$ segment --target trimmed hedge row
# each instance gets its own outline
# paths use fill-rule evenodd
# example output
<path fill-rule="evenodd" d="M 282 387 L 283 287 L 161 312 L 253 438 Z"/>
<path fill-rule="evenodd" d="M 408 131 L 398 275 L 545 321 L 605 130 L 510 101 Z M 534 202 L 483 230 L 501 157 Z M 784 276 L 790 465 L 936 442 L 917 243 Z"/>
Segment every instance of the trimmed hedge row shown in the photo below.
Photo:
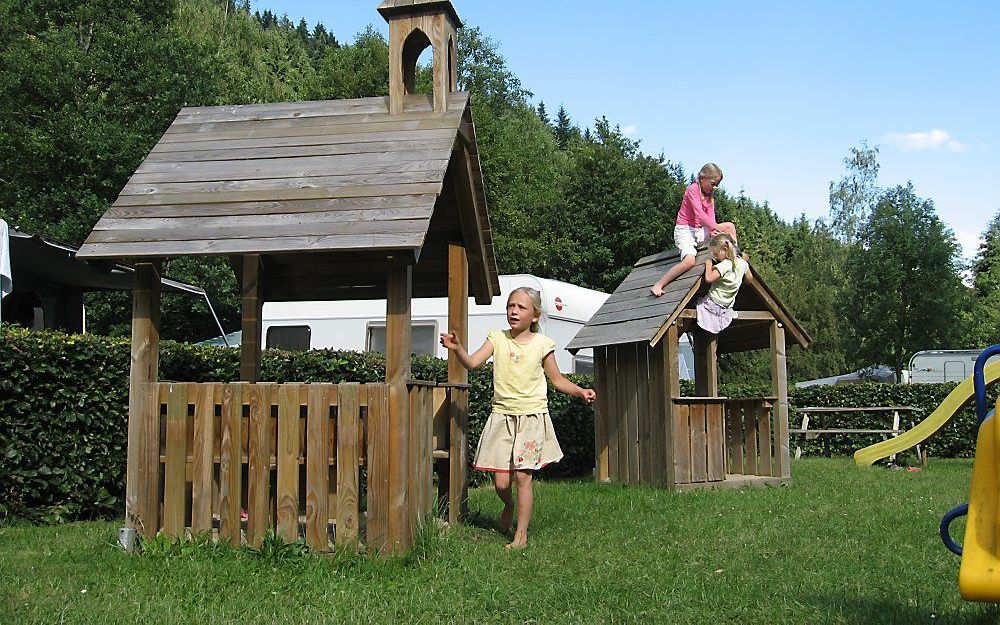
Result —
<path fill-rule="evenodd" d="M 122 514 L 126 465 L 129 340 L 89 335 L 68 335 L 52 332 L 29 332 L 11 325 L 0 328 L 0 451 L 0 517 L 49 522 L 115 517 Z M 376 382 L 384 380 L 384 359 L 382 354 L 327 350 L 292 352 L 265 350 L 262 361 L 262 379 L 277 382 Z M 566 459 L 545 469 L 543 475 L 554 477 L 587 475 L 593 465 L 593 418 L 591 409 L 582 402 L 550 390 L 550 410 Z M 237 349 L 191 345 L 164 341 L 160 347 L 160 380 L 224 382 L 238 380 L 239 354 Z M 492 368 L 488 365 L 470 373 L 470 445 L 474 446 L 488 417 L 492 398 Z M 445 361 L 429 357 L 413 357 L 413 378 L 444 382 L 448 376 Z M 589 384 L 589 379 L 573 376 L 580 384 Z"/>
<path fill-rule="evenodd" d="M 87 335 L 30 332 L 7 326 L 0 328 L 0 470 L 0 518 L 19 518 L 48 522 L 119 516 L 123 508 L 127 430 L 127 402 L 129 349 L 128 340 Z M 262 379 L 278 382 L 376 382 L 384 379 L 384 360 L 381 354 L 323 350 L 300 353 L 265 350 L 262 363 Z M 956 385 L 950 384 L 893 385 L 865 384 L 792 389 L 789 402 L 795 406 L 912 406 L 919 409 L 918 418 L 926 417 Z M 589 475 L 593 467 L 594 424 L 592 410 L 581 401 L 550 390 L 550 412 L 566 458 L 542 471 L 542 477 L 576 477 Z M 160 351 L 160 379 L 199 382 L 237 380 L 239 367 L 239 350 L 163 342 Z M 973 407 L 967 407 L 925 445 L 932 456 L 967 457 L 974 455 L 976 420 Z M 488 365 L 470 373 L 469 445 L 474 448 L 490 411 L 492 368 Z M 446 380 L 446 362 L 436 358 L 413 357 L 413 378 L 437 381 Z M 847 413 L 835 416 L 837 427 L 886 429 L 890 416 Z M 832 452 L 846 455 L 880 438 L 842 436 L 830 439 Z M 731 397 L 760 396 L 760 390 L 741 385 L 722 385 L 720 394 Z M 806 454 L 822 451 L 821 440 L 804 441 Z M 592 380 L 586 376 L 570 376 L 579 384 L 590 387 Z M 694 395 L 692 383 L 681 384 L 684 395 Z M 793 410 L 789 425 L 797 427 L 801 418 Z M 483 480 L 483 475 L 472 471 L 472 480 Z"/>

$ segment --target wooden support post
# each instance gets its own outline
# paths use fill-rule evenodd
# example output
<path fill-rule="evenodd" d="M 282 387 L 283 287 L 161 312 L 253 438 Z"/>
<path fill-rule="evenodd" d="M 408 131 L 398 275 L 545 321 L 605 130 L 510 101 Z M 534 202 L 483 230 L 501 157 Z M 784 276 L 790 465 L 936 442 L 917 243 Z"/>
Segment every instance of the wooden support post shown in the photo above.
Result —
<path fill-rule="evenodd" d="M 242 257 L 242 332 L 240 366 L 240 380 L 247 382 L 258 382 L 260 374 L 262 319 L 262 297 L 261 258 L 259 254 L 247 254 Z"/>
<path fill-rule="evenodd" d="M 672 399 L 680 395 L 679 374 L 679 336 L 677 324 L 671 324 L 659 344 L 658 354 L 662 357 L 662 370 L 664 374 L 663 387 L 664 425 L 664 474 L 663 481 L 665 488 L 672 490 L 676 484 L 676 474 L 674 446 L 674 437 L 681 436 L 686 441 L 689 436 L 688 432 L 675 432 L 674 423 L 677 408 Z"/>
<path fill-rule="evenodd" d="M 777 398 L 774 408 L 775 427 L 774 432 L 775 446 L 774 453 L 777 466 L 774 472 L 778 477 L 790 477 L 789 440 L 789 427 L 788 423 L 789 409 L 787 379 L 785 333 L 781 323 L 775 321 L 770 324 L 770 340 L 772 395 Z"/>
<path fill-rule="evenodd" d="M 595 477 L 598 482 L 605 482 L 610 480 L 609 465 L 609 405 L 614 405 L 609 403 L 607 377 L 615 373 L 608 370 L 607 348 L 603 346 L 594 347 L 595 380 L 597 399 L 595 407 L 595 462 L 596 472 Z"/>
<path fill-rule="evenodd" d="M 143 262 L 136 265 L 133 305 L 129 389 L 126 495 L 125 523 L 128 527 L 138 529 L 146 539 L 154 537 L 158 531 L 159 449 L 159 403 L 156 383 L 158 379 L 158 352 L 161 282 L 159 268 L 155 263 Z"/>
<path fill-rule="evenodd" d="M 466 516 L 468 503 L 467 472 L 466 460 L 468 444 L 467 417 L 468 393 L 453 392 L 449 393 L 449 504 L 448 517 L 449 523 L 458 523 Z M 468 350 L 468 319 L 469 269 L 466 248 L 459 242 L 450 242 L 449 247 L 448 311 L 448 330 L 455 333 L 460 343 Z M 448 351 L 448 383 L 464 384 L 468 382 L 468 371 L 459 361 L 455 352 Z"/>
<path fill-rule="evenodd" d="M 412 283 L 412 265 L 394 258 L 389 265 L 387 280 L 386 357 L 386 382 L 388 386 L 389 434 L 389 490 L 387 548 L 390 553 L 401 553 L 409 549 L 411 538 L 411 528 L 407 514 L 407 484 L 410 406 L 407 383 L 410 377 L 412 344 L 411 309 Z"/>
<path fill-rule="evenodd" d="M 704 397 L 718 397 L 718 374 L 717 355 L 718 335 L 698 329 L 694 331 L 695 379 L 695 394 Z"/>

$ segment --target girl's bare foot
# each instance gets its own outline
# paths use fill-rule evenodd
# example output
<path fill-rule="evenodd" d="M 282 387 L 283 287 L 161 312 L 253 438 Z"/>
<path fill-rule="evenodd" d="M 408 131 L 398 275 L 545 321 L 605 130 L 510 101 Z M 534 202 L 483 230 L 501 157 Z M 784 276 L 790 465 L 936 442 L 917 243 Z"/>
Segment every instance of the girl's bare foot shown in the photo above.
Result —
<path fill-rule="evenodd" d="M 527 547 L 527 538 L 526 533 L 518 532 L 514 535 L 512 542 L 506 545 L 504 549 L 511 550 L 518 550 L 523 549 Z"/>
<path fill-rule="evenodd" d="M 498 519 L 497 528 L 500 533 L 504 535 L 509 535 L 511 531 L 514 511 L 513 507 L 505 506 Z"/>

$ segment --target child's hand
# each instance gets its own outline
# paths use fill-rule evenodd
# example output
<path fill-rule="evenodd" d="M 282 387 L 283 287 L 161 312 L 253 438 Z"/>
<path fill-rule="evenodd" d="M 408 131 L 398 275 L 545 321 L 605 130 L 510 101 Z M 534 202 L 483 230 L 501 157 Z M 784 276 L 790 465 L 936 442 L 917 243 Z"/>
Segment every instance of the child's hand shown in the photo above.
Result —
<path fill-rule="evenodd" d="M 663 294 L 663 288 L 658 285 L 653 285 L 650 289 L 651 294 L 656 297 L 661 297 Z"/>
<path fill-rule="evenodd" d="M 457 350 L 462 348 L 461 344 L 459 341 L 455 332 L 450 332 L 440 334 L 440 344 L 450 350 Z"/>
<path fill-rule="evenodd" d="M 596 392 L 591 389 L 581 389 L 582 391 L 581 397 L 587 404 L 591 404 L 595 401 L 596 397 Z"/>

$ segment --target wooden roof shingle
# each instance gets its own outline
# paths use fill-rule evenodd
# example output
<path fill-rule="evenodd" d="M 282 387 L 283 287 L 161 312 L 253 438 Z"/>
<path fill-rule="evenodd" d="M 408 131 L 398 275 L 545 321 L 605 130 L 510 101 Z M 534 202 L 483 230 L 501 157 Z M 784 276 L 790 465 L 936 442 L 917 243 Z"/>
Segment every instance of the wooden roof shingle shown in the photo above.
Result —
<path fill-rule="evenodd" d="M 378 12 L 388 21 L 391 16 L 425 10 L 444 9 L 454 24 L 456 28 L 461 28 L 463 25 L 455 9 L 450 0 L 384 0 L 377 8 Z"/>
<path fill-rule="evenodd" d="M 694 307 L 700 294 L 707 292 L 709 286 L 704 280 L 704 263 L 708 258 L 708 250 L 703 248 L 698 251 L 695 265 L 665 287 L 663 295 L 659 298 L 652 296 L 649 290 L 653 283 L 669 269 L 680 261 L 680 251 L 674 250 L 641 258 L 632 271 L 566 347 L 572 351 L 592 347 L 641 342 L 656 345 L 667 326 L 678 318 L 684 309 Z M 753 280 L 744 282 L 737 297 L 736 310 L 759 310 L 770 311 L 774 317 L 785 324 L 794 342 L 804 347 L 812 341 L 808 334 L 781 303 L 755 271 Z M 719 336 L 719 352 L 767 347 L 768 329 L 758 320 L 738 320 Z"/>
<path fill-rule="evenodd" d="M 434 113 L 429 95 L 406 95 L 403 114 L 389 115 L 388 97 L 343 100 L 185 108 L 178 115 L 87 238 L 77 255 L 83 258 L 157 258 L 188 255 L 210 255 L 381 252 L 404 251 L 419 259 L 446 179 L 459 161 L 467 168 L 471 197 L 451 201 L 472 212 L 480 231 L 465 230 L 472 263 L 488 273 L 493 292 L 500 292 L 468 93 L 450 93 L 446 113 Z"/>

